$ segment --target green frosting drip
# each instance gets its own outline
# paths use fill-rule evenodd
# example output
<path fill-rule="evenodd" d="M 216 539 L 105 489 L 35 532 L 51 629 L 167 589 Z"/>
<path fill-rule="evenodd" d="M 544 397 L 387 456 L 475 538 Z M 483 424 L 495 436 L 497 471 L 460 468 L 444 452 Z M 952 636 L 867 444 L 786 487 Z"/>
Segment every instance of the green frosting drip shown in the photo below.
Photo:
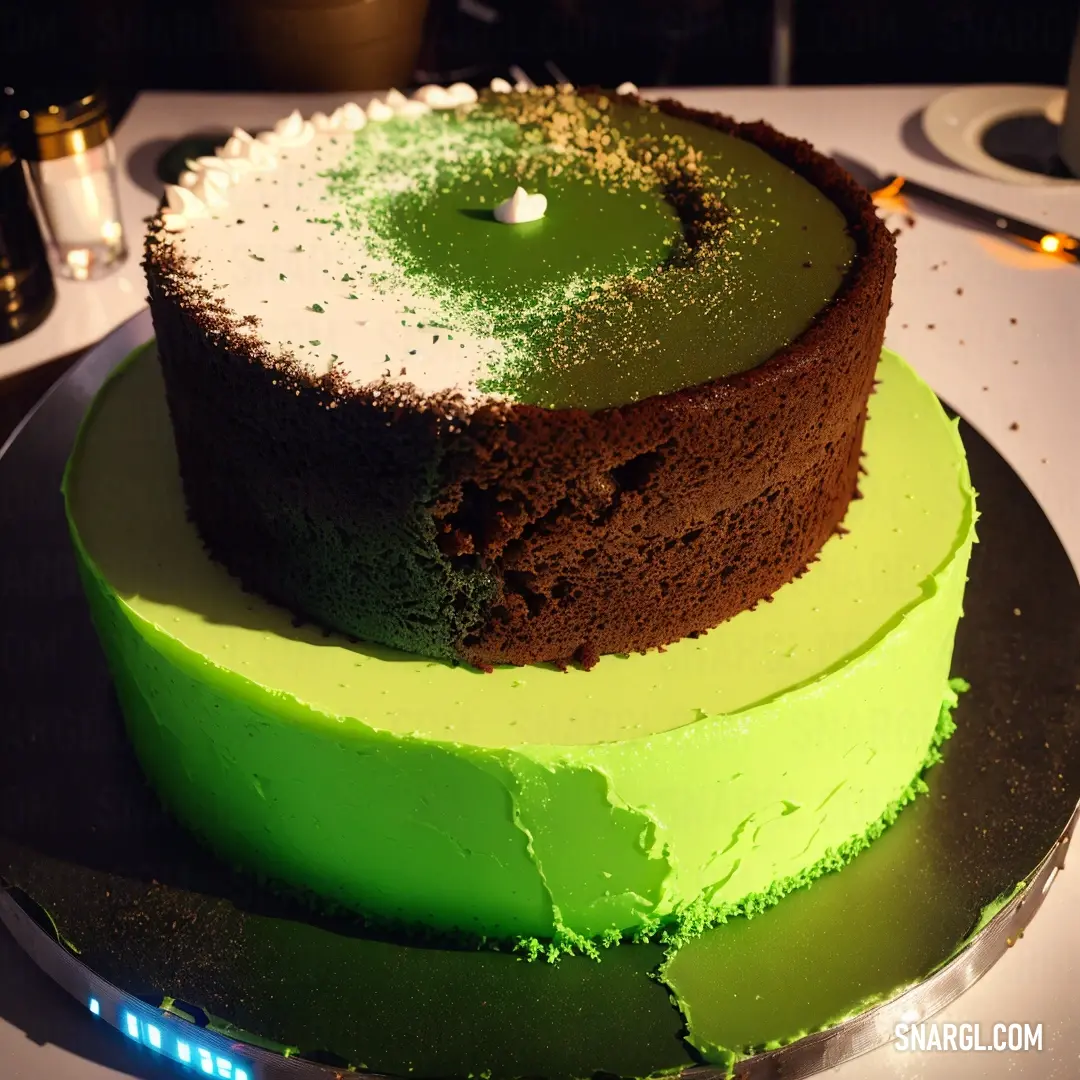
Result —
<path fill-rule="evenodd" d="M 660 973 L 688 1023 L 688 1042 L 710 1063 L 729 1071 L 739 1059 L 788 1044 L 810 1033 L 832 1027 L 892 997 L 951 962 L 975 935 L 1023 889 L 1023 881 L 983 908 L 973 925 L 958 937 L 948 881 L 900 883 L 895 873 L 897 859 L 907 866 L 918 859 L 890 844 L 891 839 L 848 867 L 840 891 L 827 882 L 813 890 L 801 890 L 780 907 L 751 922 L 729 922 L 721 930 L 711 915 L 665 939 L 671 943 Z M 850 857 L 878 838 L 906 804 L 929 789 L 922 773 L 941 759 L 941 746 L 956 730 L 951 714 L 957 695 L 971 689 L 965 679 L 953 678 L 922 772 L 863 839 L 858 837 L 843 855 Z M 763 957 L 774 939 L 785 941 L 787 948 L 770 953 L 752 979 L 740 977 L 750 958 Z M 934 842 L 915 826 L 896 842 L 908 847 Z M 889 950 L 880 946 L 891 939 L 883 928 L 895 919 L 905 929 Z M 821 959 L 834 937 L 837 945 L 836 962 L 822 967 Z M 769 896 L 759 909 L 741 912 L 753 916 L 771 906 Z M 850 876 L 861 875 L 861 885 Z"/>
<path fill-rule="evenodd" d="M 1021 880 L 1008 890 L 983 907 L 970 932 L 949 956 L 939 964 L 935 971 L 951 962 L 969 943 L 976 936 L 1018 895 L 1026 888 L 1028 882 Z"/>
<path fill-rule="evenodd" d="M 727 922 L 730 918 L 743 916 L 751 918 L 765 911 L 794 890 L 808 886 L 825 873 L 841 869 L 880 836 L 895 822 L 902 809 L 918 796 L 929 791 L 923 774 L 942 759 L 941 747 L 955 731 L 956 725 L 951 715 L 957 701 L 953 692 L 943 703 L 931 744 L 917 775 L 886 808 L 878 819 L 863 833 L 853 837 L 798 874 L 773 883 L 767 891 L 746 897 L 737 903 L 714 908 L 703 895 L 680 911 L 674 925 L 660 933 L 659 940 L 670 949 L 668 962 L 679 948 L 711 929 Z"/>
<path fill-rule="evenodd" d="M 716 907 L 710 904 L 705 893 L 677 912 L 672 921 L 651 920 L 639 927 L 629 940 L 640 943 L 657 940 L 668 949 L 667 960 L 659 973 L 662 980 L 665 976 L 665 968 L 680 948 L 701 935 L 737 917 L 751 918 L 762 913 L 795 890 L 808 886 L 825 873 L 841 869 L 880 836 L 895 822 L 901 810 L 918 796 L 929 791 L 923 774 L 942 759 L 941 748 L 957 728 L 951 713 L 957 703 L 957 694 L 971 688 L 961 677 L 949 680 L 950 693 L 942 705 L 932 742 L 917 775 L 886 808 L 880 817 L 863 833 L 850 839 L 798 874 L 775 882 L 765 891 L 748 896 L 737 902 Z M 542 942 L 535 938 L 520 938 L 514 947 L 530 961 L 541 959 L 554 963 L 562 956 L 579 953 L 596 960 L 602 959 L 599 946 L 608 947 L 623 940 L 619 934 L 610 934 L 598 943 L 581 937 L 570 931 L 560 930 L 551 941 Z M 1007 897 L 984 911 L 977 932 L 1007 901 Z"/>
<path fill-rule="evenodd" d="M 973 531 L 974 509 L 962 446 L 931 392 L 895 357 L 885 355 L 867 433 L 863 495 L 809 573 L 779 591 L 772 602 L 662 653 L 604 658 L 590 673 L 508 668 L 486 675 L 294 628 L 287 614 L 242 591 L 204 552 L 185 516 L 157 367 L 145 356 L 108 383 L 81 434 L 66 479 L 66 493 L 79 564 L 138 756 L 168 807 L 225 857 L 259 873 L 382 918 L 507 940 L 537 938 L 539 950 L 592 949 L 626 936 L 644 938 L 755 905 L 870 832 L 917 773 L 937 735 Z"/>
<path fill-rule="evenodd" d="M 681 1071 L 695 1062 L 680 1036 L 684 1024 L 665 987 L 652 978 L 664 955 L 656 944 L 608 950 L 601 965 L 579 956 L 554 965 L 522 963 L 519 954 L 504 951 L 412 946 L 319 925 L 320 920 L 274 918 L 225 901 L 112 875 L 99 875 L 91 896 L 86 894 L 85 870 L 23 851 L 3 860 L 4 876 L 36 899 L 80 948 L 80 958 L 105 979 L 137 995 L 156 987 L 204 1009 L 212 1029 L 240 1042 L 292 1056 L 327 1050 L 356 1069 L 386 1076 L 464 1080 L 468 1076 L 581 1080 L 600 1076 L 647 1078 Z M 213 962 L 177 963 L 178 955 L 213 958 Z M 116 911 L 139 913 L 137 922 L 116 919 Z M 288 973 L 288 992 L 282 992 L 282 973 Z"/>
<path fill-rule="evenodd" d="M 342 164 L 322 174 L 339 209 L 323 220 L 336 231 L 348 227 L 362 235 L 369 254 L 390 259 L 410 288 L 441 301 L 442 329 L 461 329 L 497 340 L 479 387 L 529 404 L 600 409 L 697 384 L 757 366 L 799 335 L 836 292 L 855 252 L 841 212 L 816 188 L 751 143 L 649 107 L 542 91 L 492 100 L 469 113 L 445 113 L 363 129 Z M 491 211 L 519 185 L 548 196 L 548 211 L 541 220 L 514 226 L 498 224 Z M 377 287 L 392 283 L 393 275 L 379 269 Z"/>

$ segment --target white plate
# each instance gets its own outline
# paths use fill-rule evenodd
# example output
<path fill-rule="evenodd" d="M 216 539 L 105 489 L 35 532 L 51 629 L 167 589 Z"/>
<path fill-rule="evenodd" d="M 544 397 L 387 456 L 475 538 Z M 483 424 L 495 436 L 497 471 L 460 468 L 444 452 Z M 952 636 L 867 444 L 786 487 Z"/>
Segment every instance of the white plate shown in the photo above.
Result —
<path fill-rule="evenodd" d="M 1048 176 L 1023 170 L 995 159 L 983 149 L 982 138 L 987 129 L 1005 119 L 1028 115 L 1041 115 L 1059 125 L 1064 114 L 1065 90 L 1059 87 L 1014 85 L 965 86 L 949 92 L 936 99 L 924 110 L 922 121 L 924 132 L 934 147 L 953 162 L 977 174 L 1020 185 L 1075 187 L 1080 180 Z"/>

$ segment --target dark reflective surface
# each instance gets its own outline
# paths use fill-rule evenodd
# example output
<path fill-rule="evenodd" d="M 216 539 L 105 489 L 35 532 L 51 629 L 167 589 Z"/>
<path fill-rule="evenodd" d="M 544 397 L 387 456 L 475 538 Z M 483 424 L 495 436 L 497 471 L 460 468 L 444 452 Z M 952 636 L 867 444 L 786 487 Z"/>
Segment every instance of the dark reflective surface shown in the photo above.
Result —
<path fill-rule="evenodd" d="M 987 153 L 996 159 L 1014 167 L 1037 174 L 1060 178 L 1072 178 L 1071 173 L 1058 153 L 1060 127 L 1042 114 L 1032 114 L 1005 118 L 994 123 L 983 133 L 982 144 Z"/>
<path fill-rule="evenodd" d="M 584 1075 L 598 1070 L 635 1076 L 693 1061 L 665 988 L 650 977 L 663 957 L 658 946 L 620 947 L 597 964 L 583 958 L 528 966 L 509 954 L 400 946 L 367 934 L 355 920 L 316 920 L 219 864 L 188 839 L 159 809 L 129 750 L 69 551 L 58 483 L 81 411 L 109 369 L 151 333 L 142 315 L 81 362 L 38 411 L 0 460 L 0 873 L 41 903 L 92 970 L 153 1002 L 167 992 L 275 1041 L 332 1054 L 378 1071 L 421 1075 Z M 774 995 L 769 1014 L 787 1027 L 834 1019 L 836 1006 L 895 989 L 897 976 L 919 978 L 945 959 L 971 929 L 983 906 L 1031 874 L 1069 820 L 1080 791 L 1080 585 L 1045 516 L 1014 472 L 980 436 L 963 427 L 982 516 L 953 670 L 974 684 L 957 711 L 958 730 L 929 778 L 931 790 L 843 874 L 828 876 L 760 917 L 718 928 L 683 950 L 699 975 L 690 999 L 697 1033 L 747 1047 L 771 1037 L 752 1010 L 735 1014 L 720 991 L 743 986 Z"/>
<path fill-rule="evenodd" d="M 671 966 L 672 979 L 691 1001 L 695 1039 L 744 1050 L 815 1029 L 849 1013 L 861 1002 L 923 979 L 967 940 L 985 907 L 1027 880 L 1068 823 L 1080 795 L 1080 589 L 1066 554 L 1033 497 L 1003 459 L 969 427 L 962 424 L 980 514 L 952 670 L 972 683 L 954 714 L 958 729 L 944 747 L 944 761 L 926 773 L 930 791 L 904 810 L 896 824 L 839 874 L 828 875 L 753 920 L 733 923 L 688 945 Z"/>

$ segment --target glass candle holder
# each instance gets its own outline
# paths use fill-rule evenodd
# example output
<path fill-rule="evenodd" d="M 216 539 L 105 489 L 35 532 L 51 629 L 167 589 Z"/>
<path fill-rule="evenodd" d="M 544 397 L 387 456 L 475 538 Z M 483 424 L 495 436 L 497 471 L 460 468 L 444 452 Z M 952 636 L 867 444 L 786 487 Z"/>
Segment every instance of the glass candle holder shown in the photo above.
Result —
<path fill-rule="evenodd" d="M 0 115 L 0 344 L 14 340 L 31 331 L 43 321 L 52 309 L 55 298 L 53 280 L 37 220 L 31 204 L 22 167 L 7 139 L 4 118 Z"/>
<path fill-rule="evenodd" d="M 23 153 L 41 220 L 58 273 L 77 280 L 88 280 L 109 272 L 127 256 L 120 214 L 116 157 L 104 100 L 96 92 L 66 104 L 20 109 L 19 116 L 23 126 Z"/>

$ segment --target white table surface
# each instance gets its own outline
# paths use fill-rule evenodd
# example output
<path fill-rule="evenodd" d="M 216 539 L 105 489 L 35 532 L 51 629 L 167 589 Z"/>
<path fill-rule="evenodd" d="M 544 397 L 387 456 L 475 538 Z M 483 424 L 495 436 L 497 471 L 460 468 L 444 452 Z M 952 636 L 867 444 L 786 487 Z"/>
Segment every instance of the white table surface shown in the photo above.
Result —
<path fill-rule="evenodd" d="M 1080 566 L 1080 268 L 1017 247 L 1003 239 L 978 233 L 914 206 L 914 228 L 897 215 L 899 267 L 886 340 L 1013 465 L 1042 504 L 1076 566 Z M 1080 874 L 1062 873 L 1023 939 L 980 981 L 937 1019 L 958 1022 L 1026 1022 L 1043 1024 L 1042 1053 L 901 1053 L 888 1045 L 833 1071 L 845 1080 L 876 1076 L 904 1080 L 965 1080 L 969 1077 L 1071 1079 L 1080 1074 Z M 1018 187 L 964 173 L 941 160 L 918 136 L 917 113 L 940 92 L 935 88 L 698 89 L 665 92 L 694 106 L 722 110 L 742 119 L 764 118 L 788 133 L 805 137 L 825 152 L 841 152 L 883 172 L 896 172 L 1062 231 L 1080 234 L 1080 188 Z M 125 1074 L 154 1080 L 178 1075 L 94 1019 L 37 971 L 0 927 L 0 1080 L 112 1080 Z M 143 307 L 145 291 L 139 262 L 142 222 L 157 200 L 133 181 L 125 164 L 120 177 L 124 222 L 134 253 L 123 268 L 98 284 L 61 283 L 56 310 L 40 328 L 18 342 L 0 347 L 0 378 L 88 346 Z M 338 97 L 148 93 L 139 97 L 116 132 L 122 163 L 140 146 L 222 128 L 265 126 L 297 105 L 306 112 L 337 103 Z"/>

